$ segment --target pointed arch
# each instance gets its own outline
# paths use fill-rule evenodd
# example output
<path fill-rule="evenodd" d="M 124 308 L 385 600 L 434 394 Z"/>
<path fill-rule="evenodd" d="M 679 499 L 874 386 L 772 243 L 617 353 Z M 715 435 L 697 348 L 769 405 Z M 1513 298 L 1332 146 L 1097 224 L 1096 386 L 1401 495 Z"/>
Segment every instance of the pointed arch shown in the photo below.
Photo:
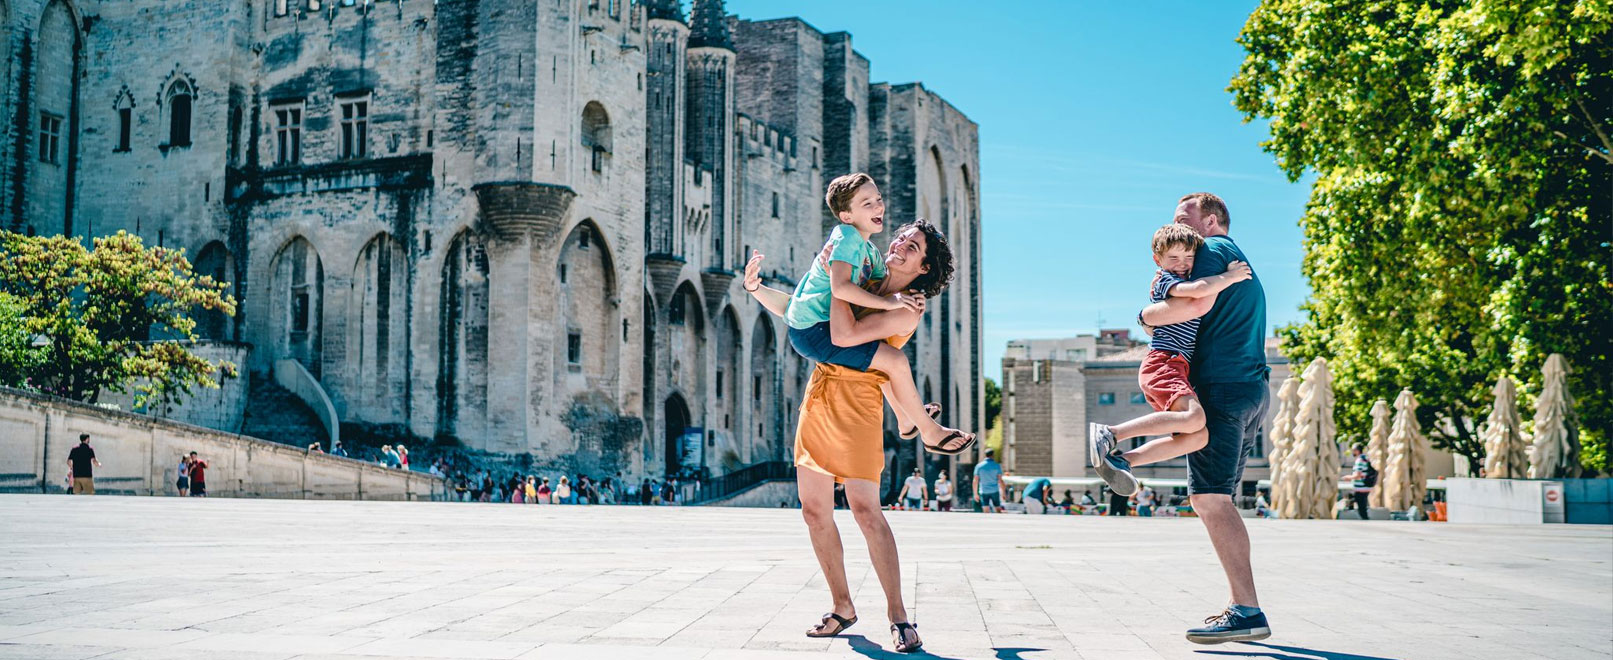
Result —
<path fill-rule="evenodd" d="M 437 434 L 457 438 L 476 448 L 485 449 L 488 441 L 484 433 L 487 384 L 490 266 L 482 236 L 464 229 L 450 241 L 444 258 L 440 280 L 438 319 L 438 374 L 436 384 Z"/>
<path fill-rule="evenodd" d="M 574 226 L 563 242 L 556 265 L 559 323 L 562 330 L 554 338 L 555 373 L 567 397 L 586 391 L 596 393 L 595 400 L 615 400 L 620 348 L 617 328 L 621 313 L 616 297 L 617 277 L 608 244 L 598 226 L 589 218 Z"/>
<path fill-rule="evenodd" d="M 20 111 L 32 152 L 22 155 L 30 165 L 24 177 L 28 210 L 27 221 L 41 234 L 72 233 L 72 190 L 76 173 L 78 113 L 78 81 L 82 49 L 77 12 L 67 0 L 51 0 L 42 13 L 35 33 L 34 56 L 30 99 L 20 100 Z"/>
<path fill-rule="evenodd" d="M 398 419 L 402 414 L 402 391 L 392 386 L 408 376 L 402 372 L 402 351 L 407 350 L 405 307 L 408 267 L 403 246 L 390 233 L 380 232 L 364 245 L 356 257 L 347 294 L 345 351 L 347 364 L 344 395 L 350 415 L 361 420 L 381 422 Z"/>
<path fill-rule="evenodd" d="M 753 323 L 749 370 L 750 382 L 746 383 L 752 415 L 750 426 L 753 461 L 779 458 L 782 445 L 782 429 L 780 401 L 782 397 L 776 330 L 768 313 L 761 312 Z"/>
<path fill-rule="evenodd" d="M 744 407 L 739 395 L 741 389 L 737 381 L 745 372 L 742 368 L 743 338 L 737 316 L 732 305 L 725 305 L 715 318 L 714 341 L 715 360 L 712 391 L 714 399 L 712 427 L 730 439 L 744 436 L 735 432 L 743 428 L 740 412 Z M 738 453 L 738 458 L 743 462 L 749 462 L 748 450 L 743 443 L 729 443 L 730 447 Z"/>
<path fill-rule="evenodd" d="M 272 359 L 288 358 L 297 360 L 315 376 L 320 376 L 322 371 L 323 289 L 323 266 L 318 250 L 304 237 L 298 234 L 286 242 L 276 253 L 271 262 L 271 277 L 269 294 L 273 347 Z"/>
<path fill-rule="evenodd" d="M 193 265 L 193 271 L 196 275 L 208 278 L 214 282 L 233 285 L 236 278 L 234 257 L 223 242 L 215 240 L 206 244 L 198 253 Z M 235 329 L 230 317 L 218 310 L 200 310 L 196 319 L 196 333 L 199 337 L 214 340 L 231 341 L 235 339 Z M 226 294 L 239 295 L 234 291 L 226 288 Z"/>

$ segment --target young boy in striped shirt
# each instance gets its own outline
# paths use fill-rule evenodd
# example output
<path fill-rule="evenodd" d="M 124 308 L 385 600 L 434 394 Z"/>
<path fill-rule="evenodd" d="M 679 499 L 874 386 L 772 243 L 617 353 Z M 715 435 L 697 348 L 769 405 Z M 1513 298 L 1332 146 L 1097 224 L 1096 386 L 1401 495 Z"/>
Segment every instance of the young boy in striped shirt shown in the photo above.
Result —
<path fill-rule="evenodd" d="M 1208 439 L 1204 412 L 1189 381 L 1189 369 L 1200 321 L 1196 319 L 1154 328 L 1149 353 L 1140 366 L 1139 381 L 1147 402 L 1156 412 L 1117 425 L 1089 424 L 1089 461 L 1114 492 L 1125 497 L 1135 493 L 1139 485 L 1130 467 L 1154 463 L 1189 454 L 1204 447 Z M 1203 244 L 1203 238 L 1189 226 L 1174 223 L 1158 229 L 1153 236 L 1153 257 L 1158 269 L 1150 292 L 1151 302 L 1164 302 L 1168 297 L 1212 298 L 1233 284 L 1251 278 L 1251 269 L 1246 262 L 1231 261 L 1223 274 L 1188 281 L 1196 253 Z M 1123 454 L 1117 447 L 1118 442 L 1131 437 L 1169 434 Z"/>

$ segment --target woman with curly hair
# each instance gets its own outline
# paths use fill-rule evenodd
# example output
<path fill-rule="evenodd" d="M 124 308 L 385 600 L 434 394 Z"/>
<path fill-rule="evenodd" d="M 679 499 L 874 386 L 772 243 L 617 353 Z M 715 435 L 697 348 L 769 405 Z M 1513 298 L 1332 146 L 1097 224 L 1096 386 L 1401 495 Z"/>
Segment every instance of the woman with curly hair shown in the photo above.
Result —
<path fill-rule="evenodd" d="M 882 417 L 890 379 L 881 373 L 819 362 L 812 372 L 801 408 L 794 449 L 799 499 L 818 561 L 830 590 L 833 606 L 806 634 L 810 637 L 833 637 L 858 621 L 846 578 L 842 545 L 833 515 L 836 484 L 843 484 L 847 501 L 869 548 L 870 557 L 885 593 L 894 646 L 900 652 L 915 652 L 923 646 L 914 624 L 909 621 L 902 597 L 898 556 L 894 538 L 881 509 L 879 484 L 884 465 Z M 922 315 L 924 298 L 937 296 L 949 282 L 953 269 L 952 254 L 944 236 L 932 225 L 921 220 L 898 230 L 884 259 L 887 277 L 866 283 L 869 291 L 882 297 L 908 291 L 920 299 L 916 309 L 906 307 L 886 311 L 854 310 L 846 301 L 834 300 L 829 315 L 835 343 L 888 342 L 899 349 L 911 338 Z M 746 266 L 744 288 L 772 313 L 782 316 L 789 301 L 789 293 L 762 286 L 759 274 L 763 255 L 755 253 Z M 898 409 L 897 418 L 905 436 L 911 437 L 915 423 Z M 938 416 L 940 407 L 931 406 L 927 412 Z"/>

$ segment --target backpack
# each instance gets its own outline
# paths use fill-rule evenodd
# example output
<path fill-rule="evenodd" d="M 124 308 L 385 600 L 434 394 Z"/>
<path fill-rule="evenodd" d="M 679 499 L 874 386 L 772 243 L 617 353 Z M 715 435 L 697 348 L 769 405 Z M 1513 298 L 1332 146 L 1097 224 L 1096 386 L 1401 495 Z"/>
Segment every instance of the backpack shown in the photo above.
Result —
<path fill-rule="evenodd" d="M 1379 471 L 1368 459 L 1366 462 L 1367 465 L 1363 480 L 1363 485 L 1367 487 L 1374 487 L 1378 484 L 1379 476 Z"/>

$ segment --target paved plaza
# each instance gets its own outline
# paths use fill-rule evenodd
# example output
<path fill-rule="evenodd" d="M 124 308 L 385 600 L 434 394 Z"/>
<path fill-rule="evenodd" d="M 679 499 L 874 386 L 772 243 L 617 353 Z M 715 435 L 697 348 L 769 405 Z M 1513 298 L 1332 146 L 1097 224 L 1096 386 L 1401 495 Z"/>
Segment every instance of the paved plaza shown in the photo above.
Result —
<path fill-rule="evenodd" d="M 814 641 L 801 634 L 829 605 L 797 510 L 601 507 L 3 495 L 0 499 L 0 659 L 238 659 L 242 660 L 414 658 L 708 660 L 914 657 L 891 652 L 881 593 L 852 518 L 841 512 L 850 576 L 861 620 L 841 638 Z M 1276 634 L 1264 643 L 1200 647 L 1184 641 L 1182 631 L 1225 605 L 1225 585 L 1201 525 L 1194 520 L 891 512 L 889 516 L 902 549 L 903 589 L 931 657 L 1019 659 L 1068 658 L 1261 658 L 1279 660 L 1609 658 L 1613 650 L 1613 527 L 1502 527 L 1376 522 L 1250 522 L 1261 595 Z"/>

